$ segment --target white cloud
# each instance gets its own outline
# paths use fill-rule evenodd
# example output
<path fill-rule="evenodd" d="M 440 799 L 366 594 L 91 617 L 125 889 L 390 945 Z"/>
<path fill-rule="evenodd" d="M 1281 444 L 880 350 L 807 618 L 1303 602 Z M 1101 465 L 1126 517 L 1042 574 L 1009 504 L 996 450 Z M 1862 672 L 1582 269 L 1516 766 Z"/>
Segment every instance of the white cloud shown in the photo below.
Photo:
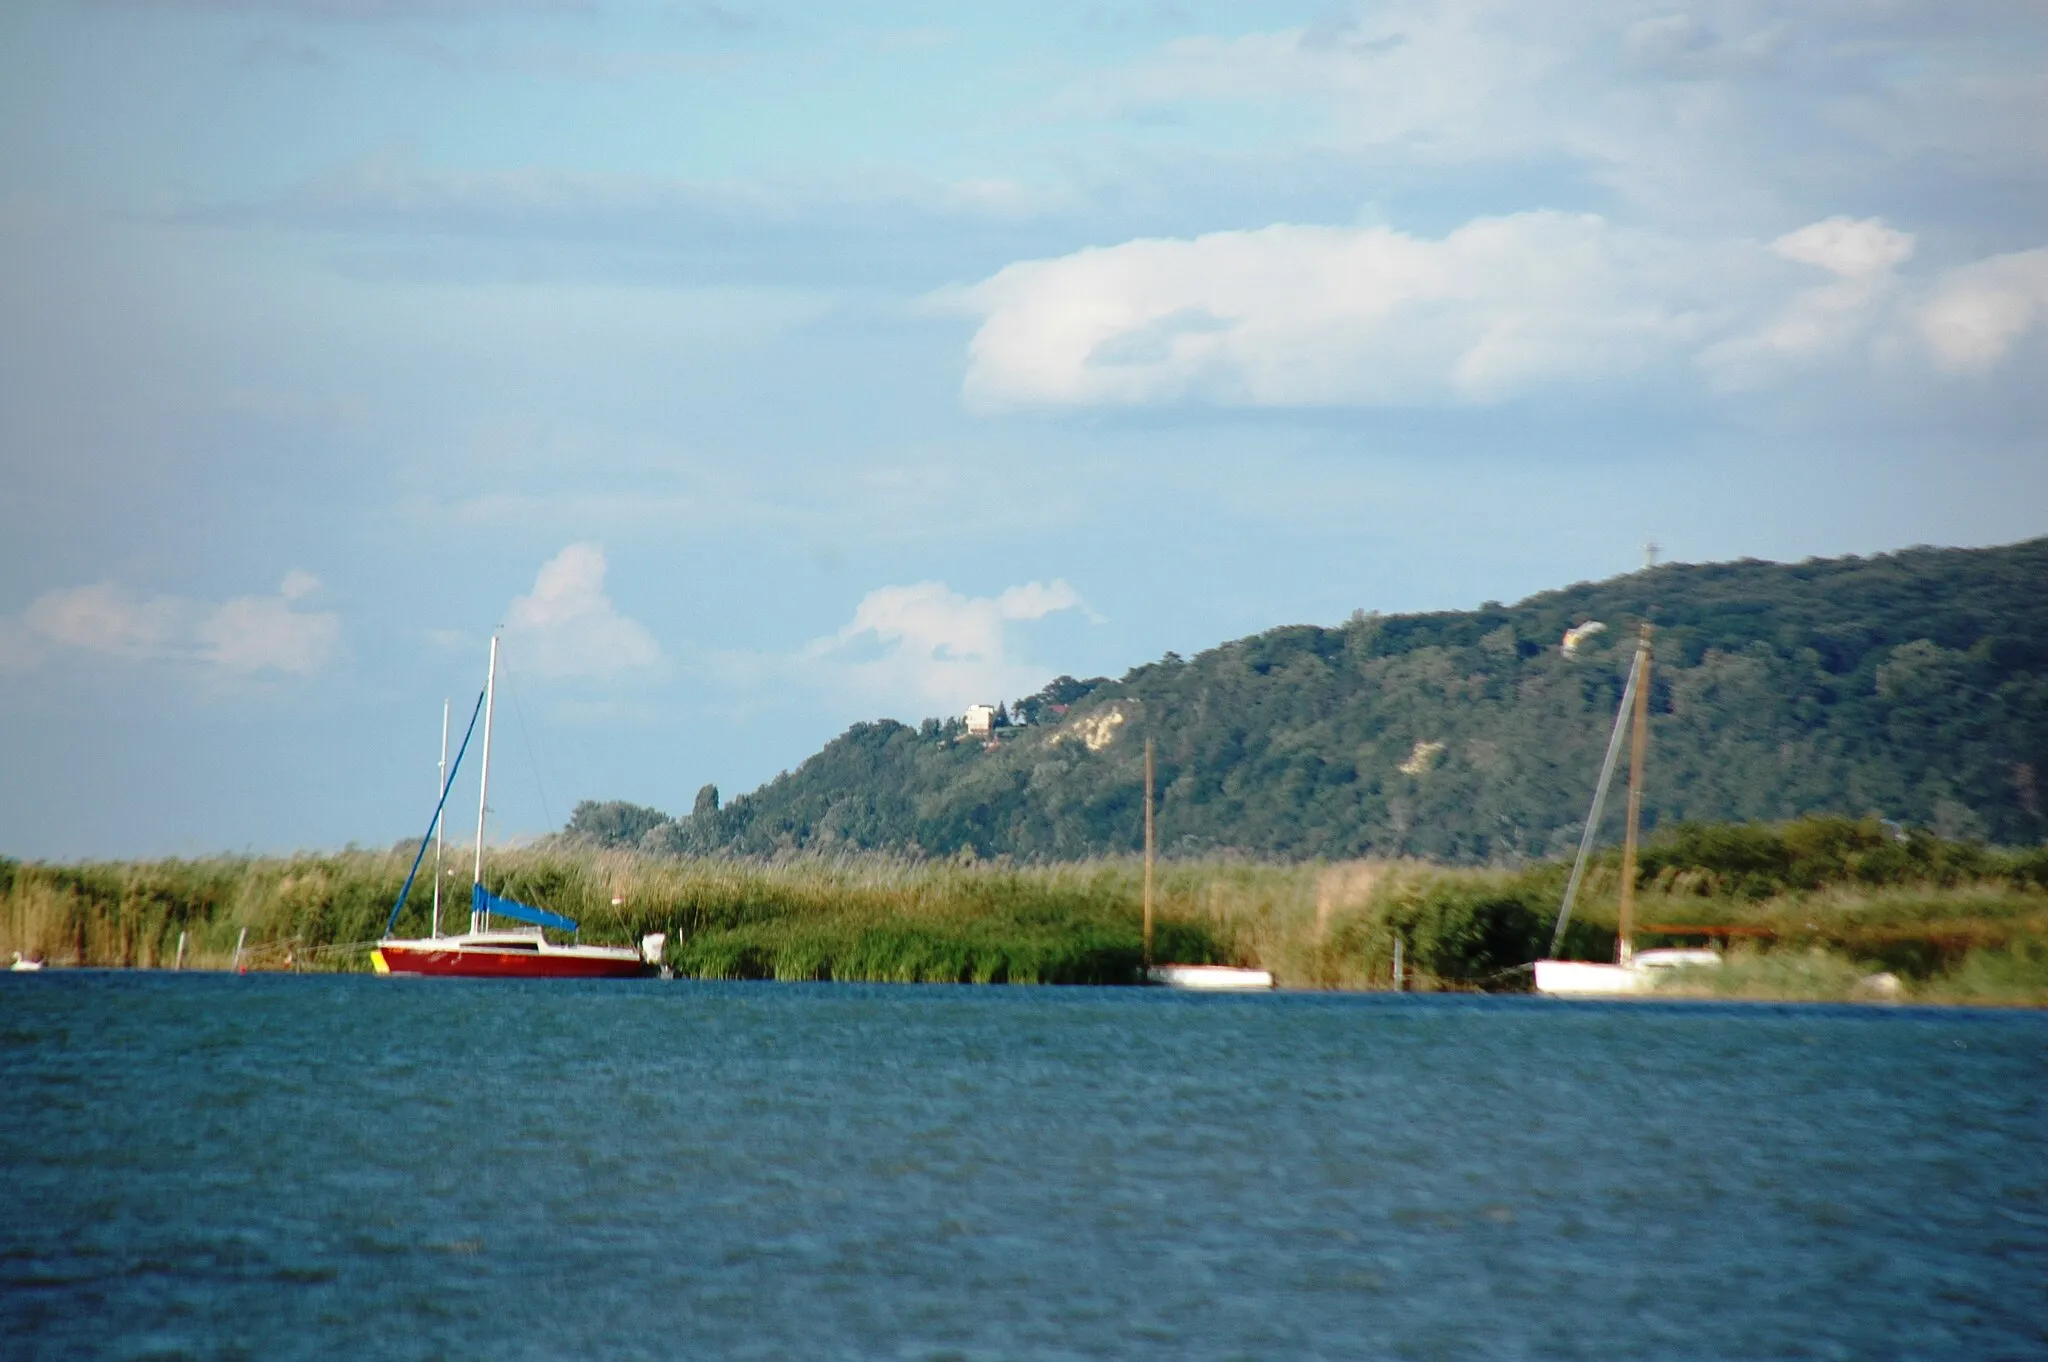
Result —
<path fill-rule="evenodd" d="M 1814 266 L 1851 279 L 1890 272 L 1910 259 L 1916 242 L 1912 234 L 1893 230 L 1876 218 L 1859 220 L 1837 215 L 1783 235 L 1772 243 L 1772 250 L 1785 259 Z"/>
<path fill-rule="evenodd" d="M 982 318 L 970 343 L 962 396 L 973 407 L 1152 405 L 1191 402 L 1249 406 L 1489 404 L 1566 383 L 1617 382 L 1660 369 L 1698 369 L 1720 387 L 1778 382 L 1814 359 L 1874 354 L 1911 329 L 1902 312 L 1927 290 L 1899 271 L 1914 255 L 1915 238 L 1876 219 L 1827 218 L 1769 242 L 1681 237 L 1621 228 L 1596 215 L 1535 212 L 1476 219 L 1436 240 L 1380 227 L 1278 225 L 1184 239 L 1142 239 L 1009 266 L 980 283 L 942 295 L 941 302 Z M 1939 365 L 1956 370 L 1994 363 L 2048 306 L 2048 249 L 1995 258 L 1941 275 L 1917 322 Z"/>
<path fill-rule="evenodd" d="M 603 589 L 608 566 L 602 549 L 592 543 L 569 544 L 540 568 L 531 593 L 513 599 L 506 622 L 507 643 L 517 648 L 525 666 L 537 674 L 558 679 L 608 679 L 658 662 L 661 651 L 649 631 L 638 621 L 619 613 Z"/>
<path fill-rule="evenodd" d="M 310 588 L 289 579 L 287 593 L 276 597 L 241 597 L 224 602 L 209 613 L 195 631 L 203 659 L 229 672 L 250 673 L 267 669 L 302 675 L 317 670 L 333 653 L 339 638 L 339 620 L 333 613 L 294 611 L 290 602 Z"/>
<path fill-rule="evenodd" d="M 1771 243 L 1770 250 L 1779 258 L 1827 272 L 1835 278 L 1797 291 L 1771 314 L 1756 320 L 1749 328 L 1708 347 L 1701 355 L 1701 363 L 1718 386 L 1732 388 L 1758 386 L 1785 374 L 1789 364 L 1846 351 L 1881 332 L 1901 289 L 1895 270 L 1913 256 L 1915 237 L 1888 227 L 1879 219 L 1854 219 L 1837 215 L 1786 234 Z"/>
<path fill-rule="evenodd" d="M 1088 611 L 1084 601 L 1066 581 L 1015 585 L 992 597 L 967 597 L 936 581 L 878 588 L 864 596 L 850 621 L 833 635 L 810 644 L 802 656 L 803 667 L 831 687 L 855 691 L 890 706 L 908 718 L 934 712 L 956 712 L 969 703 L 1002 701 L 1038 687 L 1051 674 L 1016 657 L 1014 626 L 1068 610 Z"/>
<path fill-rule="evenodd" d="M 1932 294 L 1916 315 L 1920 332 L 1939 364 L 1949 371 L 1981 371 L 1996 365 L 2021 338 L 2048 317 L 2048 247 L 1990 257 L 1943 273 L 1937 280 Z"/>
<path fill-rule="evenodd" d="M 295 674 L 311 673 L 330 659 L 340 639 L 340 622 L 334 613 L 296 609 L 293 604 L 318 588 L 318 578 L 294 568 L 284 579 L 276 596 L 242 596 L 214 604 L 173 595 L 142 596 L 114 582 L 55 589 L 35 598 L 17 620 L 0 620 L 0 665 L 20 671 L 68 651 L 137 661 L 168 659 L 205 664 L 221 672 L 245 675 L 267 670 Z"/>
<path fill-rule="evenodd" d="M 1388 405 L 1496 401 L 1542 384 L 1630 373 L 1725 327 L 1727 275 L 1745 253 L 1739 248 L 1697 247 L 1615 227 L 1597 216 L 1539 212 L 1475 220 L 1436 241 L 1380 227 L 1275 226 L 1181 240 L 1152 239 L 1011 266 L 954 297 L 985 320 L 971 342 L 963 393 L 973 405 L 1160 403 L 1189 399 L 1239 405 Z"/>
<path fill-rule="evenodd" d="M 132 658 L 159 655 L 171 647 L 190 629 L 193 603 L 170 595 L 144 599 L 115 583 L 56 589 L 35 599 L 23 614 L 27 627 L 46 640 L 62 647 Z"/>

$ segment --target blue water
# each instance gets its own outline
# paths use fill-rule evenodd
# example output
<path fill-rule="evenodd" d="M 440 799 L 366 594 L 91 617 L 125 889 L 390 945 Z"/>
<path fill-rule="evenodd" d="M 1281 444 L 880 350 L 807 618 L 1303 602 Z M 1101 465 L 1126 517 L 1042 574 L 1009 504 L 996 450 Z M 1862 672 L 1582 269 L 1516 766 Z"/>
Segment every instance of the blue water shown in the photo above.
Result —
<path fill-rule="evenodd" d="M 1732 1005 L 1572 1005 L 1528 999 L 1308 996 L 1203 998 L 1149 991 L 685 983 L 555 984 L 56 972 L 0 979 L 0 1354 L 25 1357 L 1500 1358 L 2048 1358 L 2048 1015 Z"/>

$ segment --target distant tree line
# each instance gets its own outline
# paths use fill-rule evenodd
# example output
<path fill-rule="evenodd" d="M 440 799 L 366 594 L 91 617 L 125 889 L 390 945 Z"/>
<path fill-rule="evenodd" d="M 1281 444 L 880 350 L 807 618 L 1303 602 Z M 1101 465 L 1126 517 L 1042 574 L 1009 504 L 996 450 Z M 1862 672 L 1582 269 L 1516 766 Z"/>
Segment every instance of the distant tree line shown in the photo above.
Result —
<path fill-rule="evenodd" d="M 706 785 L 685 817 L 614 801 L 579 804 L 565 832 L 577 839 L 667 853 L 765 855 L 801 850 L 882 849 L 919 855 L 1068 860 L 1137 846 L 1143 738 L 1157 741 L 1161 846 L 1170 854 L 1293 858 L 1413 855 L 1454 863 L 1518 864 L 1567 854 L 1578 838 L 1640 620 L 1656 626 L 1645 825 L 1777 823 L 1820 812 L 1869 828 L 1917 828 L 1941 843 L 2038 844 L 2048 833 L 2041 784 L 2048 769 L 2048 539 L 1985 550 L 1914 549 L 1875 558 L 1666 566 L 1469 611 L 1393 616 L 1359 613 L 1337 628 L 1296 625 L 1136 667 L 1120 679 L 1063 677 L 1006 706 L 1015 726 L 969 741 L 959 719 L 858 723 L 792 772 L 726 804 Z M 1796 879 L 1812 857 L 1780 848 L 1739 874 Z M 1564 653 L 1564 632 L 1594 619 L 1609 626 Z M 1688 833 L 1696 850 L 1718 836 L 1738 850 L 1747 834 Z M 1874 845 L 1853 854 L 1880 860 L 1893 853 Z"/>

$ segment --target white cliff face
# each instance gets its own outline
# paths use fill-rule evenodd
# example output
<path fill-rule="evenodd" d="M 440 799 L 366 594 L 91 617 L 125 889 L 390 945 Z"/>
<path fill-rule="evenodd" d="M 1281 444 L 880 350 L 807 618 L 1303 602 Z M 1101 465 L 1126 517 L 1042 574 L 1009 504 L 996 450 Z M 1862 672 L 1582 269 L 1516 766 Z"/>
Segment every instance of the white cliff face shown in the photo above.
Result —
<path fill-rule="evenodd" d="M 1126 722 L 1126 716 L 1120 707 L 1112 706 L 1098 713 L 1071 719 L 1048 741 L 1055 745 L 1068 740 L 1078 740 L 1091 752 L 1101 751 L 1113 741 L 1119 728 Z"/>
<path fill-rule="evenodd" d="M 1593 620 L 1581 624 L 1566 631 L 1562 640 L 1561 650 L 1565 656 L 1574 656 L 1584 641 L 1606 631 L 1607 627 L 1602 621 Z"/>
<path fill-rule="evenodd" d="M 1438 741 L 1419 740 L 1412 749 L 1408 758 L 1397 767 L 1400 772 L 1410 776 L 1421 776 L 1433 769 L 1446 749 L 1445 743 Z"/>

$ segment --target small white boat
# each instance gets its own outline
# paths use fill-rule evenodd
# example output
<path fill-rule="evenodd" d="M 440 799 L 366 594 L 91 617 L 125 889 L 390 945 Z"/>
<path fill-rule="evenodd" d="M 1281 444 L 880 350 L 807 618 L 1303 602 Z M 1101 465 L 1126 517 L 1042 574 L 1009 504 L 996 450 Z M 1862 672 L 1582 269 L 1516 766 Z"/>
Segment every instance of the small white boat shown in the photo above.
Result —
<path fill-rule="evenodd" d="M 1213 965 L 1168 964 L 1154 966 L 1148 969 L 1145 976 L 1150 983 L 1185 989 L 1209 991 L 1255 991 L 1270 990 L 1275 986 L 1272 974 L 1265 970 Z"/>
<path fill-rule="evenodd" d="M 1585 997 L 1610 997 L 1649 994 L 1675 969 L 1720 966 L 1723 957 L 1715 950 L 1694 948 L 1634 950 L 1635 881 L 1647 729 L 1652 628 L 1647 621 L 1641 625 L 1638 644 L 1551 943 L 1553 958 L 1561 945 L 1587 865 L 1629 720 L 1633 716 L 1626 830 L 1621 871 L 1620 907 L 1615 963 L 1546 958 L 1534 962 L 1534 989 L 1539 994 Z"/>
<path fill-rule="evenodd" d="M 1154 806 L 1154 739 L 1147 737 L 1144 760 L 1144 862 L 1142 900 L 1142 981 L 1148 984 L 1200 991 L 1268 991 L 1275 986 L 1272 974 L 1264 970 L 1216 965 L 1152 964 L 1154 912 L 1153 899 L 1155 847 Z"/>
<path fill-rule="evenodd" d="M 26 958 L 17 951 L 14 955 L 10 970 L 14 972 L 25 972 L 38 971 L 44 969 L 44 963 L 41 959 L 33 958 Z"/>
<path fill-rule="evenodd" d="M 1554 959 L 1538 960 L 1535 965 L 1535 988 L 1538 993 L 1563 996 L 1608 997 L 1653 993 L 1675 968 L 1716 967 L 1723 963 L 1720 953 L 1709 949 L 1658 949 L 1635 952 L 1627 965 Z"/>

